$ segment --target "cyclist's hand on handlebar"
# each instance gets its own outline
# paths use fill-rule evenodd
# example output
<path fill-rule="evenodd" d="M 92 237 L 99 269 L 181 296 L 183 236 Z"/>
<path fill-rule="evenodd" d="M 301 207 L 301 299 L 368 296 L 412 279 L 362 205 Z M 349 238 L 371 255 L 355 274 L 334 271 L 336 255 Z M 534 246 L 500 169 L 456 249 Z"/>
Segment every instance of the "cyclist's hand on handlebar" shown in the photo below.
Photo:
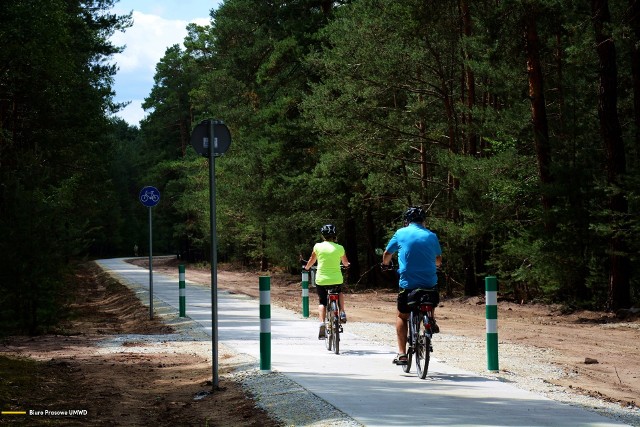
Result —
<path fill-rule="evenodd" d="M 384 271 L 390 271 L 394 269 L 393 265 L 389 264 L 385 264 L 381 263 L 380 266 L 381 270 Z"/>

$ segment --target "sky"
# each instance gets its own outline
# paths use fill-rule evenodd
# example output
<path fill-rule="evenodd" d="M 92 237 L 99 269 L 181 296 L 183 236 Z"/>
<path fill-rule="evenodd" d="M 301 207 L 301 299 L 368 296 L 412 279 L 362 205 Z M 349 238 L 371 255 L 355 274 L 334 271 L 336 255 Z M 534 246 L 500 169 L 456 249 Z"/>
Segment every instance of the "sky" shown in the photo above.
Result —
<path fill-rule="evenodd" d="M 126 46 L 124 52 L 113 56 L 111 63 L 116 63 L 119 69 L 115 77 L 114 88 L 116 93 L 114 100 L 119 103 L 130 102 L 128 106 L 116 114 L 132 126 L 137 126 L 146 114 L 141 106 L 145 98 L 149 95 L 154 83 L 155 66 L 164 55 L 167 47 L 182 43 L 187 34 L 186 27 L 188 23 L 194 22 L 200 25 L 208 25 L 210 21 L 210 10 L 218 8 L 223 0 L 118 0 L 111 12 L 120 15 L 126 14 L 133 11 L 133 25 L 124 32 L 118 32 L 111 37 L 112 43 L 117 46 Z"/>

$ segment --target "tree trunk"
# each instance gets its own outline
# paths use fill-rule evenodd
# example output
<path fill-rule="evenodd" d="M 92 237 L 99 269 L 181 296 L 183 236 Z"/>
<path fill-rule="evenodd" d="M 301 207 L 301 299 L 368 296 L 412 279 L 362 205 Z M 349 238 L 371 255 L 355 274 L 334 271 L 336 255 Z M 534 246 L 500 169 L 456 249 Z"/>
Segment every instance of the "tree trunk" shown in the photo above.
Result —
<path fill-rule="evenodd" d="M 464 287 L 464 295 L 468 297 L 475 296 L 477 295 L 476 278 L 474 262 L 474 254 L 473 245 L 466 248 L 462 257 L 463 267 L 465 280 Z"/>
<path fill-rule="evenodd" d="M 360 275 L 360 268 L 358 258 L 358 243 L 356 221 L 351 217 L 344 221 L 345 237 L 345 253 L 350 263 L 350 267 L 348 273 L 348 283 L 356 283 Z"/>
<path fill-rule="evenodd" d="M 260 270 L 263 271 L 267 271 L 268 269 L 269 264 L 268 263 L 268 259 L 266 255 L 266 247 L 267 235 L 266 230 L 263 226 L 261 236 L 261 247 L 260 266 Z"/>
<path fill-rule="evenodd" d="M 629 22 L 634 35 L 632 47 L 631 59 L 632 69 L 634 106 L 635 141 L 636 162 L 640 161 L 640 48 L 638 44 L 640 43 L 640 0 L 629 0 L 630 9 L 630 18 Z"/>
<path fill-rule="evenodd" d="M 365 225 L 367 241 L 367 266 L 368 270 L 365 274 L 369 276 L 365 279 L 367 283 L 371 283 L 376 287 L 382 286 L 383 282 L 383 279 L 380 268 L 376 268 L 381 262 L 381 256 L 376 254 L 376 248 L 377 242 L 375 229 L 376 227 L 372 213 L 372 207 L 367 203 Z"/>
<path fill-rule="evenodd" d="M 464 49 L 463 54 L 466 62 L 464 74 L 465 87 L 467 96 L 466 101 L 467 111 L 465 119 L 466 125 L 467 153 L 472 156 L 477 156 L 477 143 L 478 137 L 476 133 L 473 129 L 473 116 L 472 112 L 475 105 L 475 77 L 471 68 L 468 64 L 470 57 L 468 50 Z M 459 4 L 462 22 L 464 37 L 470 37 L 472 34 L 472 22 L 469 7 L 467 0 L 460 0 Z"/>
<path fill-rule="evenodd" d="M 552 231 L 554 226 L 549 214 L 553 204 L 551 197 L 547 194 L 549 185 L 554 181 L 550 170 L 551 162 L 551 151 L 549 139 L 548 124 L 544 93 L 544 80 L 539 52 L 539 41 L 536 24 L 536 14 L 534 10 L 528 9 L 525 16 L 525 31 L 527 67 L 529 86 L 529 93 L 531 104 L 531 112 L 539 178 L 543 185 L 541 193 L 541 201 L 544 212 L 544 220 L 545 230 Z"/>
<path fill-rule="evenodd" d="M 624 148 L 617 110 L 617 78 L 616 49 L 611 35 L 605 33 L 605 25 L 610 22 L 610 14 L 607 0 L 592 0 L 591 3 L 596 44 L 596 49 L 599 60 L 599 71 L 600 81 L 598 97 L 598 114 L 601 133 L 606 151 L 607 173 L 607 181 L 614 194 L 610 197 L 609 206 L 613 214 L 625 215 L 628 209 L 626 197 L 620 185 L 621 178 L 626 171 L 626 164 Z M 610 309 L 615 309 L 628 307 L 630 302 L 630 263 L 627 246 L 623 234 L 615 224 L 618 220 L 614 218 L 614 230 L 610 242 L 610 264 L 608 304 Z"/>

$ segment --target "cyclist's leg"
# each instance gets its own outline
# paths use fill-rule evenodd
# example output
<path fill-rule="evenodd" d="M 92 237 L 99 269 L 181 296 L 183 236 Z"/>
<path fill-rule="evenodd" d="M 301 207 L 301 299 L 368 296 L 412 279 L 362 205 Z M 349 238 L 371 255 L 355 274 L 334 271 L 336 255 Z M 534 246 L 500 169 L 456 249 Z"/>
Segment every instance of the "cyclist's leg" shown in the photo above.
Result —
<path fill-rule="evenodd" d="M 317 293 L 319 298 L 318 313 L 320 325 L 319 326 L 319 339 L 323 339 L 326 335 L 325 326 L 326 308 L 327 302 L 327 289 L 323 286 L 316 286 Z"/>
<path fill-rule="evenodd" d="M 344 306 L 344 293 L 340 291 L 339 298 L 339 303 L 340 319 L 342 323 L 346 323 L 347 321 L 346 312 Z"/>
<path fill-rule="evenodd" d="M 437 323 L 435 317 L 435 307 L 434 305 L 433 312 L 433 317 L 430 318 L 431 326 L 433 333 L 439 333 L 440 331 L 439 325 Z"/>
<path fill-rule="evenodd" d="M 437 287 L 432 291 L 432 292 L 430 296 L 430 300 L 432 303 L 432 308 L 430 320 L 431 328 L 433 333 L 439 333 L 440 329 L 436 321 L 435 316 L 435 310 L 439 303 L 439 291 Z"/>
<path fill-rule="evenodd" d="M 396 326 L 398 350 L 398 355 L 406 355 L 406 351 L 408 328 L 408 322 L 410 310 L 407 305 L 407 296 L 408 292 L 402 291 L 398 293 L 397 304 L 397 309 Z"/>
<path fill-rule="evenodd" d="M 328 300 L 326 287 L 322 286 L 316 286 L 319 304 L 318 307 L 318 314 L 320 323 L 324 321 L 326 314 L 326 308 Z"/>
<path fill-rule="evenodd" d="M 409 313 L 402 313 L 398 311 L 396 321 L 397 342 L 398 346 L 398 354 L 406 354 L 406 349 L 408 329 L 408 321 Z"/>

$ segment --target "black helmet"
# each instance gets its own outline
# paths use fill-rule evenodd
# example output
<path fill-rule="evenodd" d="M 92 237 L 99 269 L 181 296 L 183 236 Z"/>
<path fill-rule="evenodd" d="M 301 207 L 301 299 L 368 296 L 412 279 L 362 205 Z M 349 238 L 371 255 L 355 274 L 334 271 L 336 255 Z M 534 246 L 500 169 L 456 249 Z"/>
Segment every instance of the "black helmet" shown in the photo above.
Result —
<path fill-rule="evenodd" d="M 423 222 L 426 217 L 425 211 L 419 206 L 412 206 L 407 209 L 404 214 L 404 220 L 409 223 L 416 222 Z"/>
<path fill-rule="evenodd" d="M 320 230 L 321 234 L 326 237 L 332 237 L 336 236 L 336 229 L 334 225 L 330 224 L 325 224 Z"/>

